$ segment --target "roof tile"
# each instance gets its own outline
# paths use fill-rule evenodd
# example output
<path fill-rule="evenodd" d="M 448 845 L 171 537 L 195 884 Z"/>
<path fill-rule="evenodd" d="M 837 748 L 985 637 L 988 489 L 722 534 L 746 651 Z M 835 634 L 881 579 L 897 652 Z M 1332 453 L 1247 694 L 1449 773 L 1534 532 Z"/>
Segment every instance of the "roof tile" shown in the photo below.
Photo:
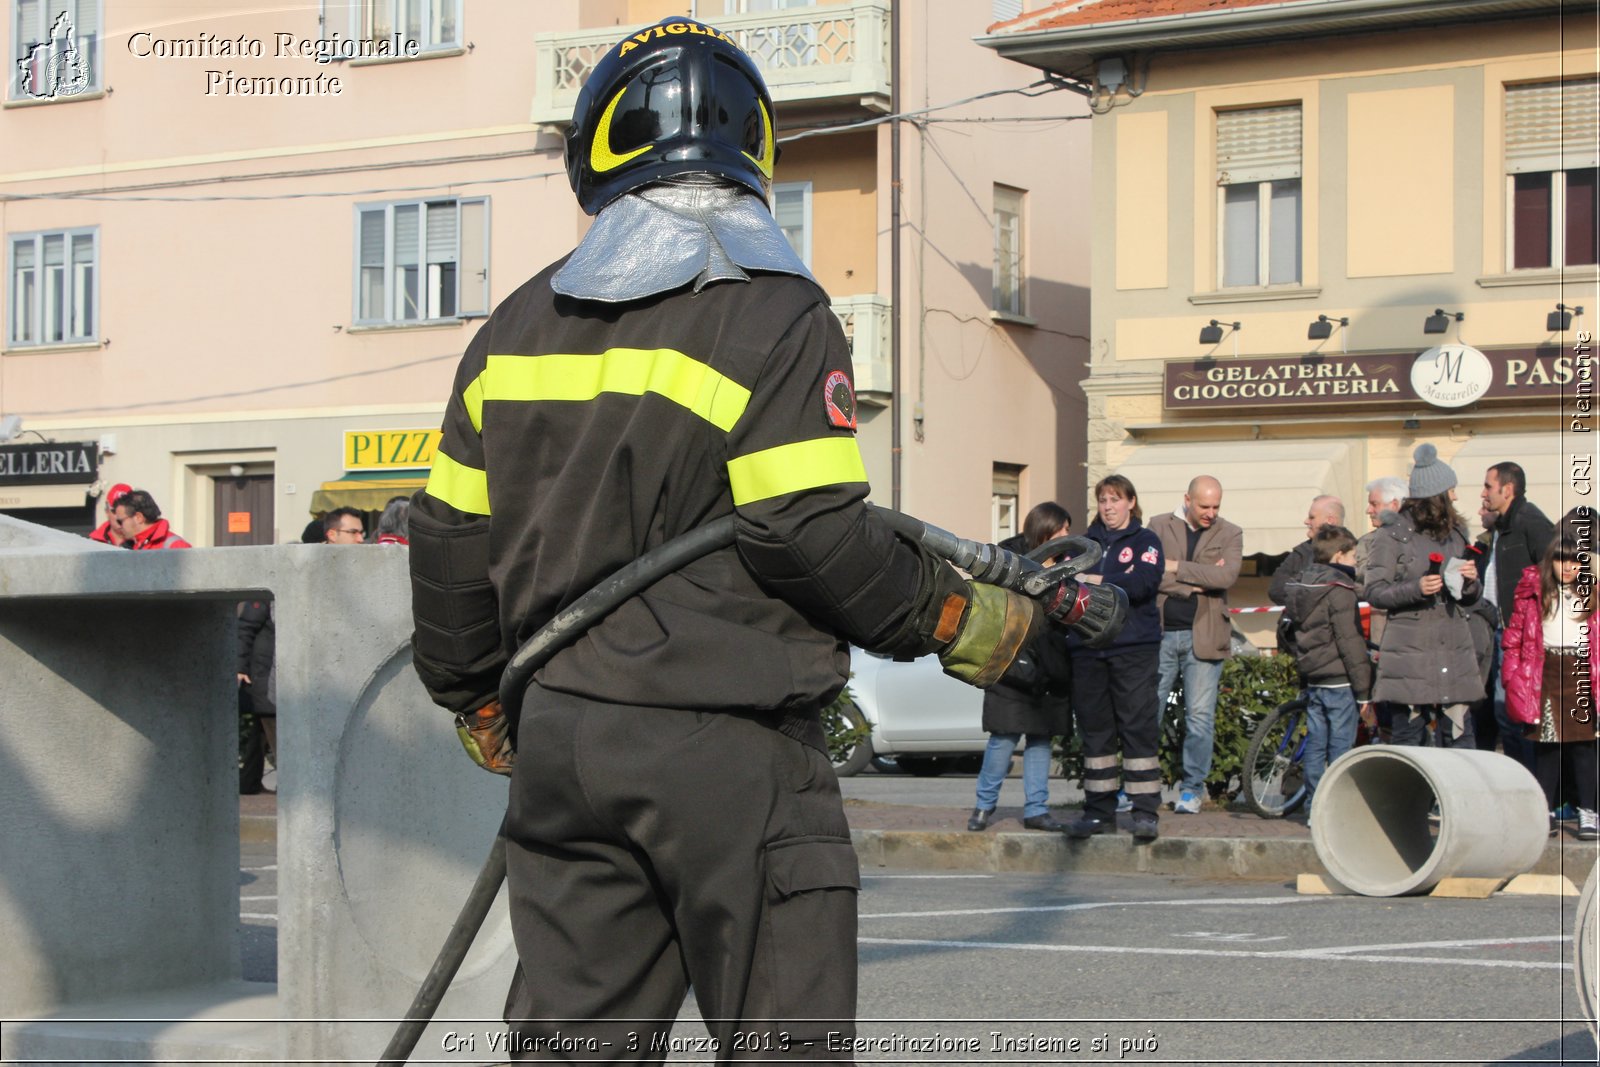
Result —
<path fill-rule="evenodd" d="M 1209 12 L 1279 3 L 1284 0 L 1067 0 L 1062 3 L 1026 14 L 1018 18 L 991 26 L 989 32 L 1025 32 Z"/>

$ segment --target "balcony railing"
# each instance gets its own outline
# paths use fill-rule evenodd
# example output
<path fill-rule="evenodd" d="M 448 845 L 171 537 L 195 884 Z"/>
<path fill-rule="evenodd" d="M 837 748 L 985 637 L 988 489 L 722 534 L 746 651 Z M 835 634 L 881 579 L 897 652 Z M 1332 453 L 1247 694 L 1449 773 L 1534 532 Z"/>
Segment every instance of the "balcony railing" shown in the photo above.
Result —
<path fill-rule="evenodd" d="M 860 403 L 884 407 L 890 399 L 892 382 L 891 361 L 891 302 L 875 293 L 834 299 L 830 307 L 840 320 L 851 348 L 855 389 Z"/>
<path fill-rule="evenodd" d="M 890 92 L 889 0 L 854 0 L 850 2 L 723 16 L 713 24 L 734 39 L 758 64 L 776 103 L 846 101 L 853 105 L 886 110 Z M 536 123 L 569 123 L 579 90 L 601 57 L 630 34 L 646 27 L 612 27 L 536 36 L 537 73 L 531 120 Z"/>

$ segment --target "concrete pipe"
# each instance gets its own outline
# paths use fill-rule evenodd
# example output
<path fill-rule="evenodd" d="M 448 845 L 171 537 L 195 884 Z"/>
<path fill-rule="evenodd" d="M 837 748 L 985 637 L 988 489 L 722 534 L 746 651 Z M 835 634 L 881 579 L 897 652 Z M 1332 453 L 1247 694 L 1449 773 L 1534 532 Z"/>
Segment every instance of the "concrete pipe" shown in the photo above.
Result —
<path fill-rule="evenodd" d="M 1597 1024 L 1600 1013 L 1600 908 L 1597 904 L 1597 895 L 1600 891 L 1600 861 L 1596 861 L 1586 881 L 1579 902 L 1574 932 L 1575 962 L 1574 970 L 1580 1008 L 1593 1030 L 1600 1034 Z"/>
<path fill-rule="evenodd" d="M 1530 772 L 1513 759 L 1491 752 L 1399 746 L 1365 746 L 1348 752 L 1329 767 L 1316 790 L 1310 827 L 1317 855 L 1332 876 L 1354 892 L 1371 896 L 1393 896 L 1425 892 L 1447 877 L 1509 878 L 1534 867 L 1548 840 L 1548 813 L 1543 792 Z M 1436 801 L 1441 812 L 1436 825 L 1429 814 Z"/>

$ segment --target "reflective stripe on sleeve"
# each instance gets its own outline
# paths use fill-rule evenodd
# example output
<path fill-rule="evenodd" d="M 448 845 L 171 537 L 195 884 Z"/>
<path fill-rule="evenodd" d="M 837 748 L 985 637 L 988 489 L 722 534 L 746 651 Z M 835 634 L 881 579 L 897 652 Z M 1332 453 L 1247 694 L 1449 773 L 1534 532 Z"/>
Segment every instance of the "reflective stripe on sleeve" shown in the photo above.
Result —
<path fill-rule="evenodd" d="M 488 493 L 486 471 L 457 462 L 443 451 L 436 451 L 425 490 L 428 494 L 460 511 L 487 516 L 491 514 Z"/>
<path fill-rule="evenodd" d="M 483 372 L 462 391 L 462 400 L 474 427 L 481 433 L 483 405 L 488 401 L 590 401 L 605 393 L 641 396 L 650 392 L 669 400 L 728 433 L 747 408 L 751 391 L 699 360 L 671 349 L 650 350 L 617 348 L 597 354 L 489 355 Z"/>
<path fill-rule="evenodd" d="M 740 506 L 767 499 L 830 485 L 868 482 L 856 439 L 852 436 L 838 435 L 782 445 L 730 459 L 727 468 L 734 505 Z"/>

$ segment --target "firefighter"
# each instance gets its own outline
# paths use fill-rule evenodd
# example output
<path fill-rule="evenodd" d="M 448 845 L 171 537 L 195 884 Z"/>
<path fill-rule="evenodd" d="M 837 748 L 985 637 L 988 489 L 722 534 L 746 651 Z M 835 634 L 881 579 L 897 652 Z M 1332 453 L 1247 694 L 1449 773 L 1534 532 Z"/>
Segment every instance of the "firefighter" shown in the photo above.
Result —
<path fill-rule="evenodd" d="M 691 983 L 719 1057 L 842 1058 L 825 1035 L 854 1033 L 858 869 L 818 714 L 848 679 L 848 641 L 906 658 L 935 652 L 953 675 L 991 685 L 1041 622 L 1040 606 L 1014 593 L 976 583 L 894 533 L 867 507 L 848 346 L 824 292 L 789 246 L 767 207 L 775 157 L 772 102 L 753 61 L 719 30 L 673 17 L 621 41 L 599 61 L 579 97 L 566 141 L 566 169 L 583 211 L 597 217 L 577 248 L 516 290 L 489 317 L 460 362 L 428 486 L 416 495 L 410 517 L 415 666 L 434 700 L 453 714 L 472 760 L 512 779 L 505 830 L 512 929 L 521 962 L 505 1010 L 517 1054 L 542 1059 L 574 1040 L 613 1058 L 657 1060 Z M 510 653 L 592 585 L 662 543 L 733 512 L 736 543 L 690 564 L 625 602 L 537 672 L 514 722 L 494 698 Z"/>

